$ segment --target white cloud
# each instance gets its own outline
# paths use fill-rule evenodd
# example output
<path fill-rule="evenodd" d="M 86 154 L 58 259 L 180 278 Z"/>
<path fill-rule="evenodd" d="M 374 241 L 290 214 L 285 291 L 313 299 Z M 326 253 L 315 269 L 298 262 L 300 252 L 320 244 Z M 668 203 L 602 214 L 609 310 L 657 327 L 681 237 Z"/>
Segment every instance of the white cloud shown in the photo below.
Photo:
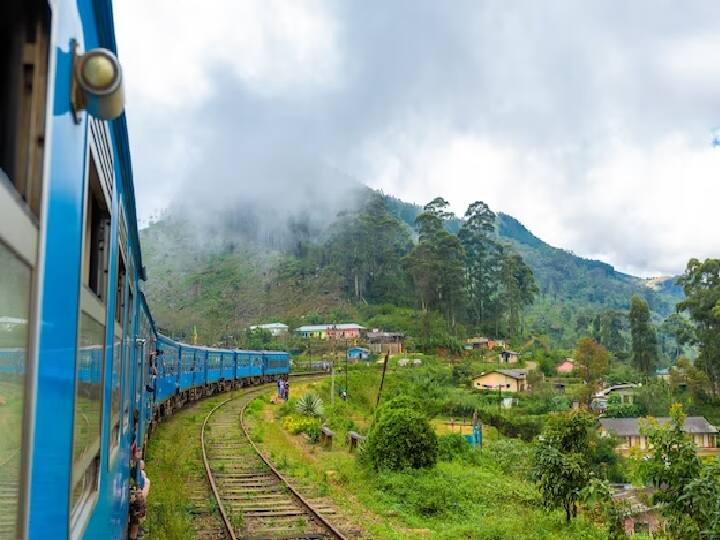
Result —
<path fill-rule="evenodd" d="M 444 143 L 423 141 L 415 146 L 406 139 L 389 136 L 367 149 L 367 158 L 375 172 L 370 182 L 374 186 L 421 204 L 438 195 L 444 196 L 458 215 L 474 200 L 485 200 L 492 208 L 518 217 L 534 233 L 551 244 L 569 249 L 583 256 L 602 259 L 626 271 L 643 276 L 680 273 L 689 258 L 720 253 L 720 238 L 717 234 L 717 201 L 720 197 L 720 148 L 693 146 L 684 136 L 673 134 L 649 148 L 640 148 L 618 137 L 580 176 L 569 177 L 563 167 L 563 154 L 524 152 L 472 136 L 449 137 Z"/>
<path fill-rule="evenodd" d="M 280 94 L 311 89 L 317 90 L 338 83 L 338 69 L 340 62 L 336 40 L 338 30 L 324 3 L 319 1 L 285 2 L 278 0 L 224 0 L 212 2 L 181 0 L 127 0 L 116 4 L 116 20 L 120 41 L 119 50 L 126 74 L 130 97 L 149 106 L 191 107 L 221 91 L 215 84 L 216 73 L 228 73 L 243 82 L 248 90 L 260 94 Z"/>
<path fill-rule="evenodd" d="M 679 9 L 658 9 L 656 1 L 582 3 L 554 0 L 539 4 L 534 0 L 444 3 L 432 1 L 374 3 L 310 0 L 301 2 L 273 0 L 125 0 L 115 4 L 119 48 L 128 90 L 128 113 L 140 215 L 145 218 L 178 194 L 222 193 L 230 205 L 243 195 L 256 202 L 268 193 L 304 192 L 303 185 L 313 185 L 326 163 L 387 192 L 422 204 L 438 194 L 450 200 L 458 214 L 473 200 L 485 200 L 494 209 L 512 214 L 542 239 L 582 255 L 598 256 L 625 271 L 644 274 L 681 272 L 688 257 L 720 256 L 715 220 L 720 150 L 710 148 L 710 130 L 720 124 L 720 70 L 717 65 L 719 4 L 710 0 L 691 2 Z"/>

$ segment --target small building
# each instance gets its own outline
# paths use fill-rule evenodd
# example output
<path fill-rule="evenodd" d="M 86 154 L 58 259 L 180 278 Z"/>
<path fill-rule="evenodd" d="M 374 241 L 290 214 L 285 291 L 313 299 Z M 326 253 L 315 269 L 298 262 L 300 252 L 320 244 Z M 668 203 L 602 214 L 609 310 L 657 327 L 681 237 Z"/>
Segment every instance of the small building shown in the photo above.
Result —
<path fill-rule="evenodd" d="M 496 348 L 500 348 L 505 349 L 506 345 L 505 341 L 504 340 L 496 339 L 492 339 L 492 338 L 488 340 L 488 349 L 492 350 Z"/>
<path fill-rule="evenodd" d="M 658 506 L 648 506 L 644 501 L 651 500 L 656 488 L 637 488 L 627 484 L 611 484 L 611 496 L 613 500 L 619 503 L 624 507 L 623 528 L 627 536 L 632 536 L 639 533 L 652 535 L 661 532 L 666 522 L 662 517 Z"/>
<path fill-rule="evenodd" d="M 527 381 L 527 370 L 521 369 L 510 369 L 506 370 L 495 370 L 482 373 L 473 379 L 473 388 L 483 390 L 489 390 L 493 389 L 505 392 L 522 392 L 529 389 Z"/>
<path fill-rule="evenodd" d="M 519 362 L 519 354 L 513 351 L 506 350 L 499 353 L 499 363 L 511 364 Z"/>
<path fill-rule="evenodd" d="M 575 363 L 574 359 L 570 358 L 565 358 L 557 365 L 555 369 L 558 374 L 568 374 L 573 372 L 575 368 Z"/>
<path fill-rule="evenodd" d="M 361 332 L 365 328 L 355 323 L 343 323 L 339 324 L 328 325 L 327 332 L 327 337 L 332 340 L 345 339 L 357 339 L 361 337 Z"/>
<path fill-rule="evenodd" d="M 288 334 L 288 325 L 283 323 L 275 322 L 273 323 L 267 323 L 251 326 L 250 325 L 250 330 L 257 330 L 259 329 L 268 331 L 272 336 L 276 337 Z"/>
<path fill-rule="evenodd" d="M 598 392 L 592 397 L 591 408 L 596 411 L 603 412 L 607 410 L 609 395 L 616 395 L 620 396 L 621 402 L 625 404 L 633 404 L 636 389 L 641 387 L 641 384 L 629 383 L 612 385 Z"/>
<path fill-rule="evenodd" d="M 670 381 L 670 369 L 668 368 L 660 368 L 656 369 L 655 374 L 656 378 L 666 381 Z"/>
<path fill-rule="evenodd" d="M 482 337 L 473 337 L 465 340 L 464 348 L 467 350 L 486 350 L 490 349 L 489 344 L 490 339 Z"/>
<path fill-rule="evenodd" d="M 357 347 L 352 347 L 347 350 L 346 355 L 349 360 L 368 360 L 370 356 L 370 350 L 365 348 Z"/>
<path fill-rule="evenodd" d="M 637 448 L 644 450 L 648 448 L 647 436 L 641 433 L 642 421 L 647 421 L 647 418 L 601 418 L 599 430 L 602 436 L 615 435 L 619 441 L 617 450 L 622 451 Z M 716 448 L 718 430 L 703 417 L 687 417 L 682 430 L 690 436 L 698 449 L 708 450 Z M 661 417 L 654 420 L 660 425 L 666 425 L 672 420 L 667 417 Z"/>
<path fill-rule="evenodd" d="M 355 339 L 359 338 L 363 327 L 355 323 L 343 323 L 339 324 L 331 324 L 309 325 L 299 327 L 295 329 L 295 333 L 304 338 L 311 339 L 331 340 L 346 339 Z"/>
<path fill-rule="evenodd" d="M 399 332 L 384 332 L 374 328 L 372 331 L 367 332 L 367 336 L 368 346 L 371 352 L 378 354 L 399 354 L 403 352 L 403 348 L 404 334 Z"/>

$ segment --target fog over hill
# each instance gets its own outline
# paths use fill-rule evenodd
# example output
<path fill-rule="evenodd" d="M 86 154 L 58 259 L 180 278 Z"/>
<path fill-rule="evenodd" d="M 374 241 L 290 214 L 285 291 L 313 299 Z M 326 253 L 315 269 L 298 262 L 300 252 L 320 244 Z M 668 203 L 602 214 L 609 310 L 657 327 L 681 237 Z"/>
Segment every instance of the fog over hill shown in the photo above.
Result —
<path fill-rule="evenodd" d="M 210 324 L 214 321 L 231 329 L 267 318 L 299 318 L 308 313 L 328 313 L 339 308 L 350 315 L 352 308 L 340 291 L 338 276 L 319 270 L 307 280 L 288 279 L 283 269 L 292 262 L 298 245 L 319 245 L 331 235 L 338 217 L 361 206 L 373 192 L 359 183 L 347 182 L 340 197 L 338 189 L 323 189 L 322 181 L 313 192 L 296 191 L 271 197 L 249 200 L 230 209 L 218 202 L 218 208 L 210 212 L 204 206 L 176 205 L 161 218 L 143 229 L 141 234 L 149 277 L 147 291 L 158 311 L 156 315 L 161 325 L 186 329 L 194 324 Z M 573 321 L 581 314 L 611 309 L 625 311 L 633 294 L 645 296 L 657 321 L 671 313 L 683 293 L 673 279 L 647 280 L 620 272 L 605 262 L 579 257 L 568 251 L 551 246 L 530 232 L 517 218 L 498 212 L 496 222 L 496 233 L 499 240 L 519 252 L 533 271 L 541 293 L 527 312 L 535 331 L 571 341 L 576 331 Z M 384 194 L 387 208 L 412 231 L 415 218 L 423 208 Z M 462 222 L 454 217 L 445 224 L 451 232 L 457 232 Z"/>

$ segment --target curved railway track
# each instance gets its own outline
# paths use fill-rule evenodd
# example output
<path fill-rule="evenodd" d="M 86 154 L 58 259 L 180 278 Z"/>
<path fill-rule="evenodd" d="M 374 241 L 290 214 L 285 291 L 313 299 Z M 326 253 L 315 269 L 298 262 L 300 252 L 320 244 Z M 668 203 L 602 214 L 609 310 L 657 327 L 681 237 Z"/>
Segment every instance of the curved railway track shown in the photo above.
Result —
<path fill-rule="evenodd" d="M 205 418 L 201 430 L 201 441 L 203 460 L 208 480 L 226 531 L 226 537 L 232 540 L 291 540 L 330 539 L 347 540 L 346 536 L 324 517 L 321 509 L 316 508 L 291 485 L 288 481 L 261 452 L 250 438 L 244 420 L 246 406 L 264 389 L 258 388 L 236 397 L 227 399 L 212 409 Z"/>

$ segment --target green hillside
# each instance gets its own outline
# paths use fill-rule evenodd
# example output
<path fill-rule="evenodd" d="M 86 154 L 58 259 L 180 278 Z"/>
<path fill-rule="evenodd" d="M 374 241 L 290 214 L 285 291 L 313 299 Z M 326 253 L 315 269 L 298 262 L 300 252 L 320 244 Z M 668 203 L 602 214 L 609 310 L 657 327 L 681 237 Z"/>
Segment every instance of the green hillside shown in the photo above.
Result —
<path fill-rule="evenodd" d="M 332 264 L 326 264 L 327 253 L 319 252 L 309 259 L 306 255 L 328 239 L 335 227 L 319 227 L 315 218 L 311 229 L 300 219 L 293 217 L 278 231 L 258 235 L 258 224 L 243 213 L 241 218 L 230 212 L 211 229 L 199 229 L 175 214 L 152 224 L 140 233 L 148 273 L 147 295 L 159 325 L 171 332 L 188 335 L 195 326 L 203 340 L 216 340 L 224 336 L 236 336 L 249 324 L 276 319 L 294 323 L 362 318 L 362 311 L 370 315 L 363 302 L 353 304 L 348 297 L 347 282 Z M 608 310 L 627 311 L 631 295 L 638 294 L 645 297 L 658 322 L 673 311 L 675 303 L 682 298 L 682 292 L 673 279 L 649 281 L 617 271 L 608 263 L 579 257 L 570 252 L 549 245 L 534 235 L 511 215 L 499 213 L 496 218 L 496 238 L 519 253 L 533 272 L 539 291 L 533 304 L 526 309 L 526 333 L 547 335 L 566 345 L 572 344 L 587 328 L 594 315 Z M 412 225 L 423 208 L 383 195 L 387 209 L 408 227 L 408 231 L 415 235 Z M 444 223 L 448 231 L 456 234 L 463 222 L 452 217 Z M 363 194 L 369 197 L 372 192 L 365 190 Z"/>

